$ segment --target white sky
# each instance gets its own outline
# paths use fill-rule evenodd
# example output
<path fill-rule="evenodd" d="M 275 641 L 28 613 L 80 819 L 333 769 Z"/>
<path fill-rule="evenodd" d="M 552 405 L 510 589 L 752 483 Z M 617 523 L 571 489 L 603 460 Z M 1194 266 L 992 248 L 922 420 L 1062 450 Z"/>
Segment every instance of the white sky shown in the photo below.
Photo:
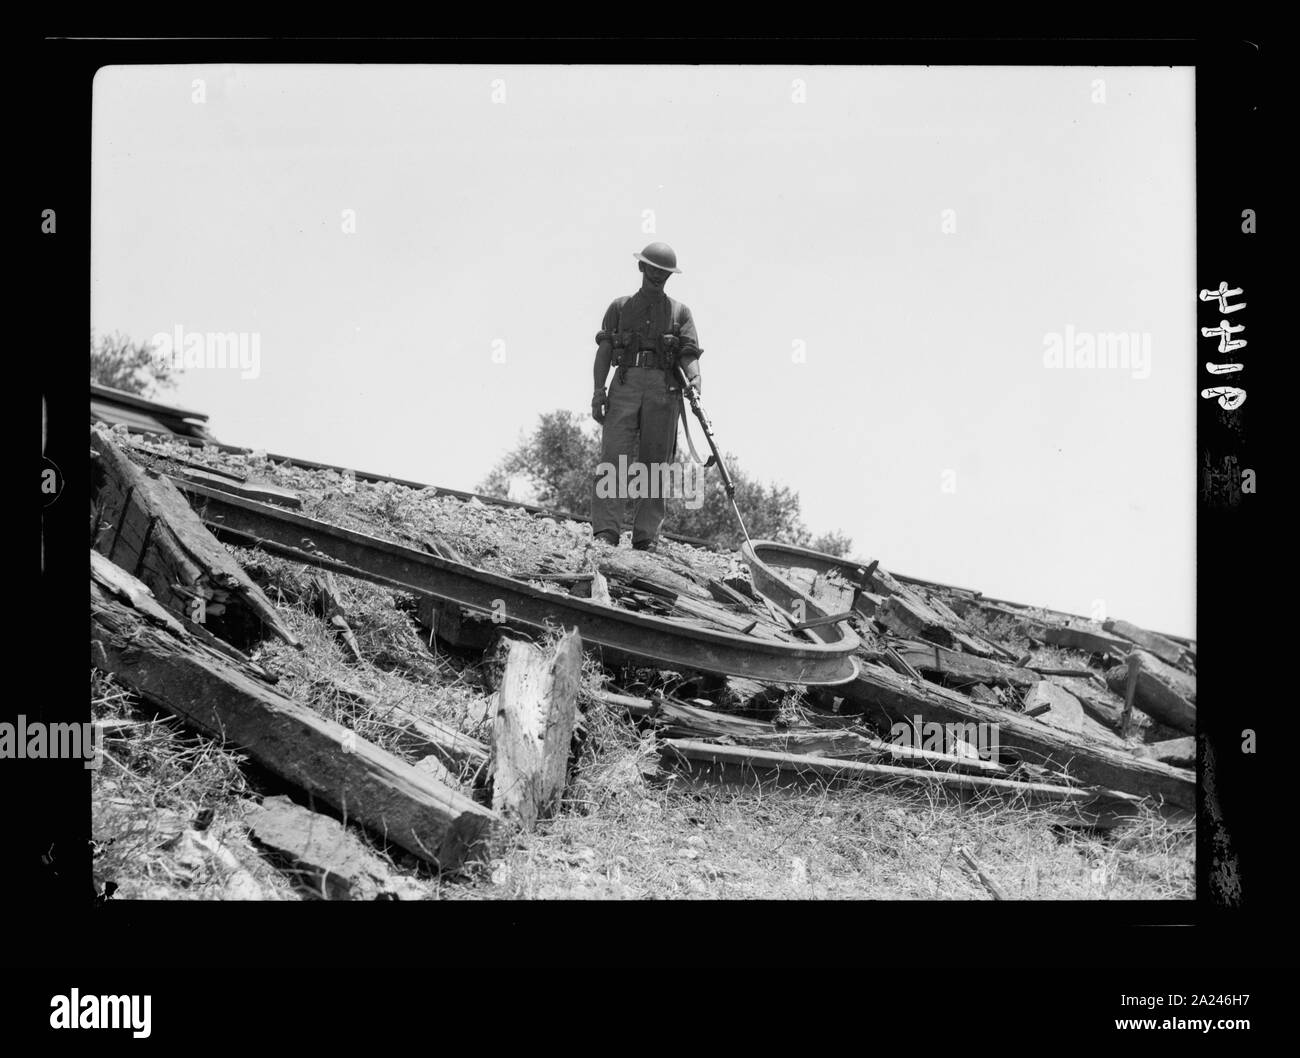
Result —
<path fill-rule="evenodd" d="M 190 370 L 161 399 L 206 411 L 221 440 L 470 489 L 544 410 L 588 408 L 594 336 L 609 301 L 640 283 L 632 253 L 654 238 L 673 244 L 683 270 L 667 291 L 690 306 L 699 325 L 706 403 L 722 442 L 751 474 L 795 487 L 813 533 L 839 528 L 886 568 L 1086 615 L 1100 599 L 1108 614 L 1171 633 L 1194 635 L 1196 313 L 1193 71 L 1183 68 L 376 66 L 106 67 L 94 82 L 91 323 L 144 340 L 163 330 L 258 332 L 261 375 L 245 380 L 233 369 Z M 1139 332 L 1150 335 L 1150 372 L 1044 368 L 1045 334 Z M 342 232 L 343 210 L 355 210 L 356 234 Z M 945 210 L 955 210 L 956 232 L 941 230 Z M 205 81 L 206 101 L 193 102 L 195 78 Z"/>

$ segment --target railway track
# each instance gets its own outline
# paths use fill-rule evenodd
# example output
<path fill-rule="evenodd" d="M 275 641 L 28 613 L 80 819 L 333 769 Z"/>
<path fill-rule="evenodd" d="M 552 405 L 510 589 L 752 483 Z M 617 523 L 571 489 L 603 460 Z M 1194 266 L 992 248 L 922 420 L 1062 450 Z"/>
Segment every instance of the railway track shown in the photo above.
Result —
<path fill-rule="evenodd" d="M 476 500 L 490 506 L 520 509 L 541 517 L 562 518 L 588 525 L 590 518 L 584 515 L 484 494 L 438 486 L 385 474 L 268 452 L 265 457 L 270 461 L 308 470 L 329 470 L 371 483 L 392 483 L 416 490 L 433 489 L 440 495 L 451 496 L 464 501 Z M 798 566 L 822 573 L 836 571 L 852 582 L 859 580 L 865 567 L 860 563 L 804 548 L 758 540 L 765 552 L 753 556 L 773 570 Z M 1025 610 L 1031 609 L 1027 604 L 987 596 L 975 590 L 947 584 L 890 570 L 894 579 L 905 584 L 966 594 L 979 601 Z M 166 435 L 169 440 L 179 441 L 195 448 L 212 447 L 226 454 L 251 454 L 253 450 L 247 447 L 176 435 Z M 711 541 L 666 531 L 663 536 L 671 540 L 706 549 L 716 549 Z M 1088 621 L 1085 616 L 1042 607 L 1034 607 L 1064 622 Z M 157 431 L 130 425 L 128 431 L 135 436 L 160 436 Z M 1158 633 L 1187 647 L 1195 644 L 1193 639 L 1166 633 Z"/>
<path fill-rule="evenodd" d="M 803 598 L 806 612 L 812 617 L 825 615 L 801 591 L 781 579 L 777 570 L 798 567 L 820 573 L 838 573 L 852 584 L 861 584 L 867 567 L 858 561 L 773 541 L 754 541 L 754 547 L 742 547 L 742 553 L 756 579 L 777 577 L 766 582 L 776 594 L 775 603 L 784 606 L 780 599 Z M 491 507 L 507 507 L 554 519 L 566 519 L 587 525 L 591 520 L 584 515 L 469 491 L 454 489 L 379 473 L 268 451 L 265 459 L 308 471 L 329 471 L 352 474 L 357 480 L 378 484 L 385 482 L 417 490 L 432 489 L 439 494 L 469 502 L 474 499 Z M 1021 610 L 1030 610 L 1027 604 L 988 597 L 974 590 L 891 571 L 891 577 L 905 584 L 966 594 L 983 603 L 995 603 Z M 230 455 L 249 455 L 253 448 L 170 434 L 169 439 L 194 447 L 213 447 Z M 717 550 L 709 540 L 666 532 L 663 537 L 691 546 Z M 1064 623 L 1089 620 L 1079 614 L 1036 607 Z M 156 431 L 129 425 L 129 433 L 136 435 L 157 435 Z M 1165 636 L 1189 647 L 1195 642 L 1184 636 Z"/>
<path fill-rule="evenodd" d="M 854 655 L 860 645 L 857 635 L 842 621 L 808 629 L 808 641 L 785 641 L 709 628 L 663 616 L 626 610 L 532 586 L 524 581 L 331 524 L 283 508 L 265 504 L 177 477 L 170 479 L 190 501 L 211 531 L 225 542 L 259 549 L 308 565 L 455 604 L 484 615 L 496 623 L 529 630 L 579 627 L 584 643 L 614 661 L 625 660 L 696 672 L 746 677 L 776 683 L 835 685 L 853 681 L 859 672 Z M 829 616 L 816 602 L 788 583 L 751 552 L 746 554 L 758 591 L 786 611 L 799 599 L 806 619 Z M 763 552 L 771 561 L 784 545 L 763 542 Z"/>

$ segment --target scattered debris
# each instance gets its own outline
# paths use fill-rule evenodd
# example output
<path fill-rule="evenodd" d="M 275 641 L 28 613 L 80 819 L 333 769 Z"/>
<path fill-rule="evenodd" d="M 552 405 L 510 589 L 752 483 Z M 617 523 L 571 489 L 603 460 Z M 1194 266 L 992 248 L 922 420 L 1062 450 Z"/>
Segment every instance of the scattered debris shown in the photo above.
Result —
<path fill-rule="evenodd" d="M 920 715 L 933 722 L 992 725 L 997 731 L 1002 753 L 1011 751 L 1027 762 L 1067 772 L 1077 781 L 1139 795 L 1158 797 L 1187 810 L 1195 810 L 1195 782 L 1185 772 L 1154 761 L 1141 759 L 1126 750 L 1081 735 L 1063 731 L 1025 716 L 986 705 L 933 684 L 917 685 L 902 680 L 894 671 L 865 662 L 858 678 L 844 687 L 845 705 L 890 724 Z"/>
<path fill-rule="evenodd" d="M 934 643 L 925 643 L 910 639 L 903 639 L 889 645 L 912 667 L 937 678 L 937 682 L 959 689 L 979 683 L 1024 689 L 1036 684 L 1040 674 L 1024 667 L 947 648 Z"/>
<path fill-rule="evenodd" d="M 1118 693 L 1124 693 L 1127 701 L 1168 726 L 1193 735 L 1196 729 L 1196 683 L 1194 677 L 1140 650 L 1133 650 L 1125 664 L 1112 668 L 1106 675 L 1107 684 Z M 1129 683 L 1130 669 L 1136 672 L 1135 683 L 1130 694 Z"/>
<path fill-rule="evenodd" d="M 274 504 L 291 509 L 300 509 L 302 505 L 301 497 L 289 490 L 267 483 L 248 480 L 238 481 L 232 480 L 227 476 L 181 467 L 171 467 L 166 471 L 170 477 L 219 489 L 253 500 Z"/>
<path fill-rule="evenodd" d="M 1178 665 L 1183 660 L 1184 649 L 1178 644 L 1158 634 L 1146 631 L 1126 621 L 1108 620 L 1103 625 L 1105 631 L 1126 639 L 1154 655 L 1167 664 Z"/>
<path fill-rule="evenodd" d="M 267 598 L 209 533 L 193 510 L 169 481 L 136 467 L 106 432 L 91 429 L 92 473 L 98 481 L 93 509 L 92 547 L 144 582 L 164 607 L 195 625 L 227 617 L 226 608 L 242 609 L 253 621 L 263 623 L 291 645 L 297 642 Z"/>
<path fill-rule="evenodd" d="M 978 755 L 962 756 L 887 742 L 865 734 L 841 728 L 808 727 L 799 729 L 779 728 L 772 724 L 714 711 L 660 697 L 653 701 L 610 692 L 602 692 L 598 698 L 609 705 L 623 708 L 636 717 L 654 722 L 660 734 L 668 737 L 725 739 L 732 743 L 782 752 L 849 760 L 888 760 L 939 769 L 1005 776 L 1009 771 L 995 762 L 981 759 Z"/>
<path fill-rule="evenodd" d="M 1092 654 L 1112 653 L 1118 656 L 1125 654 L 1132 648 L 1132 642 L 1113 636 L 1106 635 L 1088 629 L 1065 625 L 1045 628 L 1043 639 L 1045 643 L 1083 651 Z"/>
<path fill-rule="evenodd" d="M 339 821 L 299 805 L 285 796 L 267 797 L 249 819 L 252 835 L 273 857 L 286 866 L 296 882 L 314 896 L 329 900 L 418 899 L 424 895 L 418 887 L 394 875 L 381 859 Z"/>
<path fill-rule="evenodd" d="M 1090 679 L 1050 677 L 1050 681 L 1063 687 L 1080 702 L 1086 716 L 1115 732 L 1121 732 L 1124 709 L 1124 698 L 1110 690 L 1108 685 L 1099 686 Z M 1152 721 L 1147 715 L 1139 710 L 1132 713 L 1130 721 L 1130 729 L 1141 732 L 1151 727 Z"/>
<path fill-rule="evenodd" d="M 1135 750 L 1139 755 L 1180 767 L 1190 768 L 1196 765 L 1196 752 L 1195 739 L 1190 736 L 1162 741 L 1140 746 Z"/>
<path fill-rule="evenodd" d="M 91 382 L 90 386 L 91 404 L 90 413 L 91 421 L 116 427 L 193 439 L 197 441 L 210 441 L 213 437 L 206 427 L 207 414 L 155 402 L 125 391 Z"/>
<path fill-rule="evenodd" d="M 915 634 L 944 646 L 951 646 L 954 642 L 953 633 L 935 612 L 919 601 L 900 595 L 887 597 L 874 616 L 888 629 L 898 635 L 906 637 Z"/>
<path fill-rule="evenodd" d="M 1089 826 L 1108 826 L 1137 815 L 1141 797 L 1112 790 L 1082 789 L 1055 784 L 1021 782 L 1009 779 L 944 772 L 922 772 L 904 767 L 722 745 L 695 740 L 667 739 L 661 743 L 665 762 L 699 766 L 706 776 L 717 770 L 721 781 L 758 782 L 766 775 L 775 774 L 801 781 L 813 780 L 835 782 L 856 779 L 922 781 L 956 790 L 992 796 L 997 795 L 1020 798 L 1027 803 L 1066 802 Z"/>
<path fill-rule="evenodd" d="M 667 539 L 654 555 L 591 545 L 586 527 L 554 512 L 222 446 L 126 445 L 92 431 L 97 485 L 92 563 L 92 665 L 194 729 L 220 739 L 347 822 L 270 794 L 247 817 L 254 836 L 306 891 L 331 900 L 430 896 L 405 873 L 417 859 L 444 869 L 462 866 L 504 816 L 522 823 L 521 841 L 534 841 L 575 816 L 620 803 L 654 806 L 644 795 L 684 771 L 708 781 L 911 789 L 980 806 L 1046 806 L 1074 827 L 1110 828 L 1153 810 L 1177 821 L 1195 808 L 1194 743 L 1174 734 L 1195 729 L 1195 644 L 1116 622 L 1096 623 L 889 573 L 875 560 L 863 563 L 757 540 L 732 557 Z M 380 624 L 405 627 L 399 673 L 423 672 L 411 649 L 459 682 L 415 708 L 379 669 L 395 662 L 373 639 L 376 611 L 357 587 L 386 600 Z M 588 896 L 634 894 L 617 872 L 595 877 L 604 853 L 568 859 Z M 217 863 L 222 841 L 196 823 L 180 827 L 170 846 Z M 284 664 L 295 653 L 265 637 L 302 644 L 308 629 L 325 671 Z M 899 725 L 955 728 L 938 750 L 898 736 Z M 785 857 L 793 890 L 811 892 L 811 857 Z M 694 834 L 664 856 L 686 866 L 699 858 L 705 840 Z M 517 869 L 493 860 L 492 883 L 505 896 L 517 891 Z M 960 858 L 996 900 L 1006 898 L 964 844 Z M 407 851 L 390 865 L 353 827 Z M 140 721 L 113 723 L 113 746 L 129 746 Z M 735 873 L 710 862 L 686 891 Z M 261 560 L 301 572 L 268 586 Z M 627 755 L 605 769 L 598 748 L 615 744 Z M 281 683 L 319 711 L 272 687 L 278 657 Z M 997 731 L 993 749 L 976 732 L 981 726 Z M 214 621 L 193 621 L 195 598 Z"/>
<path fill-rule="evenodd" d="M 1083 730 L 1084 714 L 1082 706 L 1077 698 L 1056 684 L 1044 680 L 1036 683 L 1027 691 L 1023 704 L 1023 714 L 1068 731 L 1079 732 Z"/>
<path fill-rule="evenodd" d="M 209 648 L 188 634 L 124 603 L 92 581 L 92 663 L 152 703 L 170 711 L 200 731 L 242 747 L 258 763 L 417 856 L 443 867 L 458 865 L 496 817 L 463 795 L 440 785 L 334 722 L 323 720 L 307 708 L 252 678 L 233 660 Z"/>

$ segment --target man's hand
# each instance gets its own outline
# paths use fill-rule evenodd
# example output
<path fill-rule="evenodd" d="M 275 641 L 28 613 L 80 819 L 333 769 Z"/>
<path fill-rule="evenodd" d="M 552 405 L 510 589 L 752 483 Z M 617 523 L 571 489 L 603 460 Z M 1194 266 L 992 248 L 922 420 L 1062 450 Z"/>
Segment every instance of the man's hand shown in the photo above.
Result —
<path fill-rule="evenodd" d="M 592 418 L 599 424 L 603 424 L 605 418 L 607 407 L 607 396 L 604 390 L 596 390 L 593 395 L 591 407 Z"/>
<path fill-rule="evenodd" d="M 686 384 L 694 388 L 697 396 L 702 395 L 702 382 L 698 356 L 691 356 L 682 361 L 679 365 L 680 372 Z"/>

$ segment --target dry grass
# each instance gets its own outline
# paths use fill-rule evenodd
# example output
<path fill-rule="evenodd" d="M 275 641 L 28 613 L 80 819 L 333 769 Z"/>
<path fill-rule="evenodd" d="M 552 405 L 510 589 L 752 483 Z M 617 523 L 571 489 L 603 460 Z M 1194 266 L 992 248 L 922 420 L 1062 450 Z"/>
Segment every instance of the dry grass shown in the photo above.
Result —
<path fill-rule="evenodd" d="M 107 725 L 103 766 L 92 773 L 92 812 L 93 870 L 98 884 L 113 883 L 116 899 L 292 899 L 292 886 L 251 848 L 242 819 L 252 801 L 243 758 L 210 739 L 187 731 L 176 720 L 157 715 L 107 676 L 91 671 L 92 719 Z"/>
<path fill-rule="evenodd" d="M 1191 899 L 1194 895 L 1194 827 L 1146 811 L 1138 821 L 1106 834 L 1063 826 L 1061 814 L 1007 802 L 956 797 L 937 785 L 896 782 L 781 787 L 721 785 L 658 769 L 657 741 L 650 732 L 640 732 L 618 711 L 588 700 L 584 720 L 585 735 L 562 810 L 531 834 L 505 832 L 461 883 L 448 886 L 441 895 L 450 898 L 545 899 L 990 899 L 989 893 L 958 857 L 956 849 L 968 847 L 1009 900 Z"/>
<path fill-rule="evenodd" d="M 1065 828 L 1051 812 L 998 803 L 963 803 L 935 785 L 850 783 L 835 787 L 726 787 L 672 774 L 653 780 L 644 773 L 657 756 L 651 737 L 638 738 L 623 718 L 589 716 L 599 749 L 581 766 L 564 812 L 495 853 L 480 883 L 462 895 L 507 899 L 991 899 L 981 883 L 963 865 L 955 850 L 968 847 L 1009 899 L 1192 899 L 1194 832 L 1189 824 L 1170 824 L 1152 812 L 1123 831 L 1104 836 Z"/>
<path fill-rule="evenodd" d="M 431 899 L 984 899 L 990 896 L 955 854 L 962 845 L 970 849 L 1009 899 L 1189 899 L 1194 895 L 1194 835 L 1191 825 L 1174 825 L 1151 813 L 1107 836 L 1063 828 L 1053 813 L 1011 805 L 962 802 L 940 788 L 910 784 L 748 788 L 714 785 L 670 772 L 658 775 L 656 739 L 613 710 L 588 703 L 569 787 L 558 812 L 530 835 L 504 826 L 490 845 L 458 875 L 431 879 L 399 855 L 394 872 L 421 879 Z M 230 883 L 216 867 L 192 881 L 168 861 L 167 838 L 179 819 L 163 809 L 174 804 L 190 819 L 206 804 L 233 823 L 243 815 L 236 802 L 252 792 L 236 777 L 238 761 L 209 743 L 177 736 L 168 723 L 166 739 L 147 739 L 152 768 L 142 773 L 132 792 L 146 795 L 133 819 L 149 820 L 151 832 L 117 844 L 98 869 L 124 886 L 120 895 L 228 897 Z M 292 896 L 286 879 L 262 898 Z M 228 827 L 222 840 L 238 850 L 238 827 Z M 143 873 L 136 886 L 122 882 Z"/>
<path fill-rule="evenodd" d="M 264 792 L 244 757 L 205 737 L 190 734 L 175 720 L 159 716 L 108 677 L 92 672 L 92 716 L 116 724 L 103 767 L 92 782 L 96 877 L 116 884 L 115 898 L 291 899 L 303 896 L 287 875 L 271 867 L 249 838 L 245 816 Z M 405 735 L 411 720 L 393 713 L 394 705 L 418 716 L 434 717 L 480 739 L 486 737 L 489 719 L 480 663 L 432 653 L 393 591 L 339 577 L 336 583 L 366 660 L 359 665 L 349 659 L 332 629 L 311 610 L 309 572 L 289 562 L 259 553 L 240 551 L 236 556 L 261 583 L 304 646 L 297 651 L 274 639 L 262 643 L 253 658 L 278 674 L 277 689 L 412 764 L 421 754 L 411 750 L 418 742 Z M 374 852 L 389 859 L 394 872 L 434 893 L 426 872 L 399 850 L 387 850 L 363 830 L 355 830 Z"/>

